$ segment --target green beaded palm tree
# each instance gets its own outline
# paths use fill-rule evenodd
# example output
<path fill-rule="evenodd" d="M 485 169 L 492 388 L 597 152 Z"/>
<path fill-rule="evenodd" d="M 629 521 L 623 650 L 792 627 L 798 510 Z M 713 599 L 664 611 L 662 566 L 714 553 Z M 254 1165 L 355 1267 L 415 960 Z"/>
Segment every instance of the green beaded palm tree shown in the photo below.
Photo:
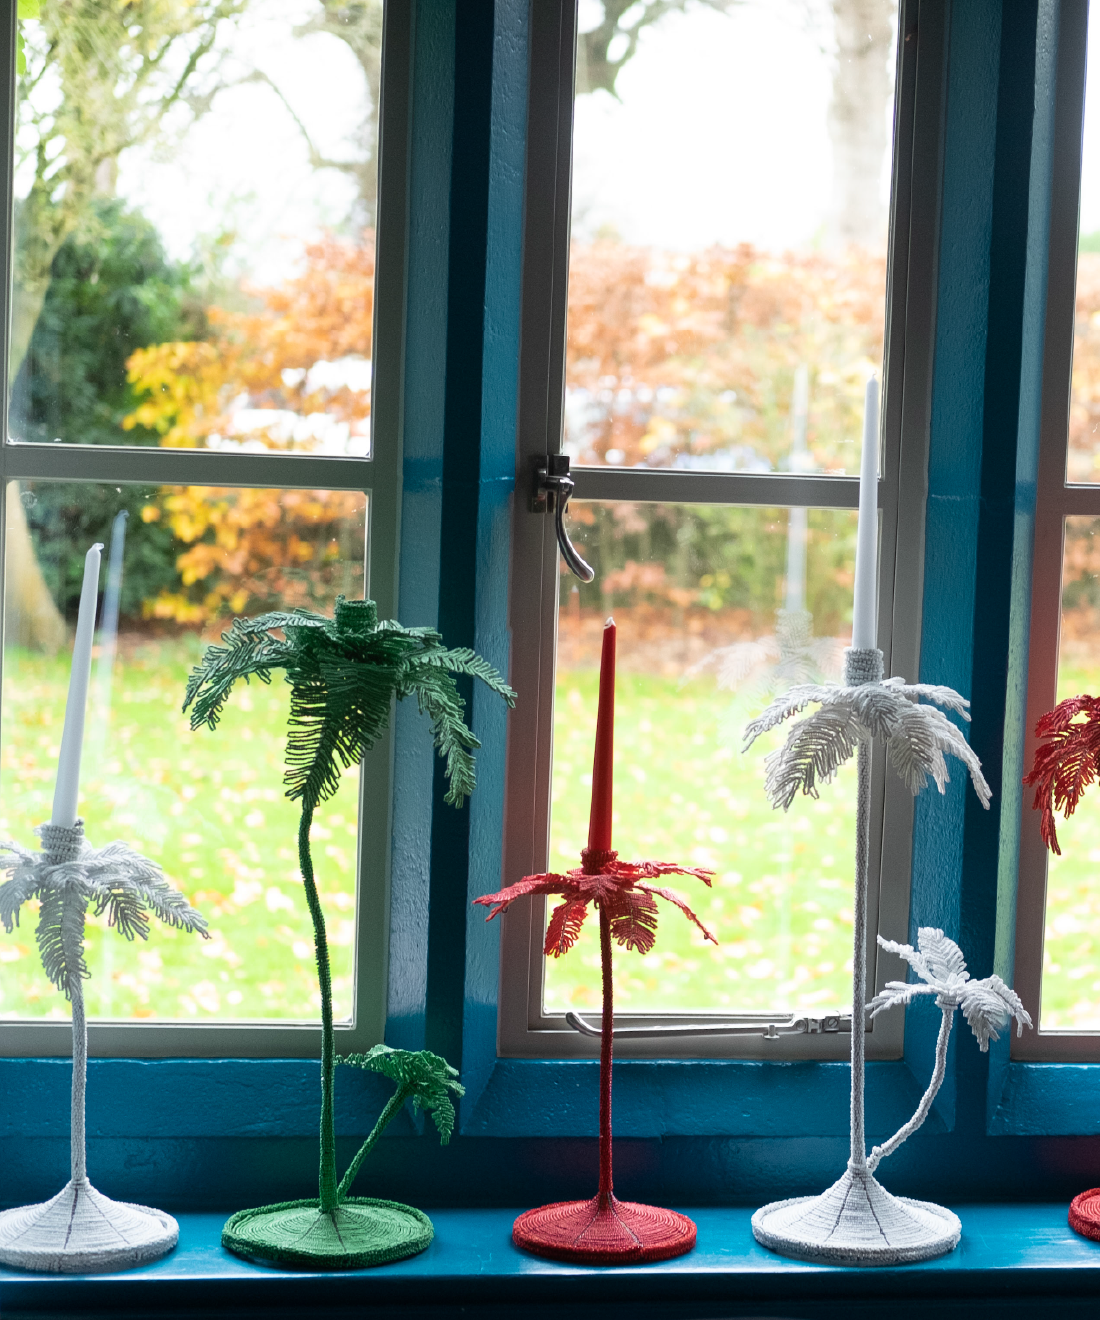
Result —
<path fill-rule="evenodd" d="M 335 1057 L 330 966 L 324 919 L 315 882 L 309 837 L 316 807 L 337 793 L 343 770 L 359 763 L 388 725 L 392 701 L 413 697 L 426 715 L 449 782 L 445 802 L 459 807 L 475 788 L 473 751 L 480 745 L 464 720 L 465 704 L 455 683 L 455 674 L 476 677 L 512 706 L 516 696 L 492 666 L 468 648 L 446 649 L 439 633 L 427 628 L 405 628 L 393 620 L 379 622 L 375 602 L 338 598 L 334 619 L 302 610 L 235 620 L 218 645 L 209 647 L 188 680 L 183 710 L 191 710 L 191 728 L 214 727 L 237 680 L 270 682 L 272 670 L 282 669 L 291 689 L 286 775 L 287 797 L 302 804 L 297 846 L 306 899 L 313 926 L 322 1008 L 320 1160 L 318 1211 L 335 1226 L 332 1236 L 313 1224 L 306 1235 L 317 1244 L 317 1259 L 339 1257 L 341 1264 L 379 1263 L 373 1246 L 361 1258 L 345 1260 L 346 1251 L 322 1251 L 320 1242 L 333 1236 L 343 1249 L 353 1225 L 336 1223 L 337 1211 L 347 1196 L 336 1175 L 333 1091 Z M 281 1235 L 266 1259 L 276 1259 L 283 1246 L 297 1258 L 306 1247 Z M 422 1249 L 430 1241 L 430 1237 L 398 1255 Z"/>

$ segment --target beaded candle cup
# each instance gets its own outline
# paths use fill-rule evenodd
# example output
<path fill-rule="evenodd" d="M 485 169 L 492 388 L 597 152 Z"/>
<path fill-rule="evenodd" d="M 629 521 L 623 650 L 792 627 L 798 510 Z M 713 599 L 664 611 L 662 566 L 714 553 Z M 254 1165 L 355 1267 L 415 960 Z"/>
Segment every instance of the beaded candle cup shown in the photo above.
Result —
<path fill-rule="evenodd" d="M 90 974 L 84 958 L 85 915 L 89 905 L 126 939 L 147 938 L 150 911 L 170 926 L 206 935 L 206 921 L 162 877 L 160 867 L 117 841 L 97 850 L 85 840 L 82 820 L 77 817 L 80 767 L 102 546 L 91 547 L 86 559 L 51 822 L 36 829 L 44 848 L 36 853 L 12 842 L 0 844 L 0 869 L 11 876 L 0 888 L 0 918 L 9 934 L 18 923 L 20 908 L 29 899 L 40 903 L 36 936 L 46 974 L 71 1003 L 73 1039 L 71 1122 L 71 1180 L 51 1201 L 0 1212 L 0 1263 L 36 1270 L 68 1273 L 120 1270 L 153 1260 L 175 1247 L 179 1227 L 170 1215 L 144 1206 L 114 1201 L 97 1191 L 87 1179 L 85 1136 L 87 1041 L 83 981 Z"/>
<path fill-rule="evenodd" d="M 520 897 L 548 893 L 565 899 L 550 916 L 544 953 L 560 957 L 574 944 L 591 904 L 599 914 L 602 981 L 599 1141 L 599 1181 L 597 1195 L 589 1200 L 549 1204 L 524 1213 L 515 1222 L 512 1235 L 516 1244 L 540 1256 L 586 1264 L 615 1265 L 651 1262 L 682 1255 L 695 1245 L 696 1229 L 690 1218 L 670 1210 L 618 1200 L 613 1194 L 611 1117 L 613 1017 L 612 941 L 645 954 L 654 946 L 658 896 L 677 906 L 714 943 L 714 936 L 675 892 L 649 882 L 667 874 L 693 875 L 709 885 L 712 871 L 660 862 L 621 863 L 612 847 L 613 734 L 616 628 L 610 619 L 604 629 L 588 846 L 582 853 L 582 866 L 563 875 L 546 873 L 527 877 L 497 893 L 480 897 L 475 902 L 491 907 L 490 920 Z"/>

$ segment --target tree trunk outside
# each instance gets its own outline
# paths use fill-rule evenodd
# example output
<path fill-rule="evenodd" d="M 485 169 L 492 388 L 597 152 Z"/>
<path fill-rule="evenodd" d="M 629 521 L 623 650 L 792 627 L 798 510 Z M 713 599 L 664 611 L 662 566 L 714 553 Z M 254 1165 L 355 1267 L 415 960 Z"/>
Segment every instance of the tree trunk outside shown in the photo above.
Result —
<path fill-rule="evenodd" d="M 897 24 L 897 0 L 832 0 L 837 56 L 828 121 L 833 157 L 833 192 L 829 237 L 834 246 L 883 247 L 886 238 L 884 192 L 884 170 L 890 131 L 889 109 L 892 103 L 891 53 Z"/>

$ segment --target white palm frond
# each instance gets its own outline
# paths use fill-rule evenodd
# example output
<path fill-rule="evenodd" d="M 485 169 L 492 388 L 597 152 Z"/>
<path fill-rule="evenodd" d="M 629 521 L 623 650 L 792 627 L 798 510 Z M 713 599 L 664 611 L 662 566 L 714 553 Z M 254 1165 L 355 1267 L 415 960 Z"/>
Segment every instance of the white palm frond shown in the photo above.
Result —
<path fill-rule="evenodd" d="M 1031 1027 L 1032 1021 L 1017 994 L 995 974 L 983 980 L 970 981 L 961 993 L 959 1005 L 978 1041 L 980 1050 L 987 1051 L 990 1039 L 999 1039 L 999 1028 L 1005 1028 L 1015 1018 L 1017 1026 L 1017 1036 L 1021 1035 L 1025 1025 Z"/>
<path fill-rule="evenodd" d="M 117 840 L 97 850 L 83 839 L 81 828 L 69 859 L 58 862 L 49 852 L 33 852 L 11 842 L 0 844 L 0 872 L 7 870 L 11 876 L 0 888 L 0 920 L 9 934 L 18 923 L 21 904 L 33 897 L 41 902 L 36 935 L 43 966 L 49 979 L 69 998 L 77 981 L 90 975 L 84 959 L 85 916 L 89 905 L 97 916 L 107 913 L 108 923 L 127 939 L 148 938 L 148 911 L 169 925 L 208 937 L 206 919 L 167 883 L 159 866 Z"/>
<path fill-rule="evenodd" d="M 899 678 L 853 686 L 827 685 L 799 685 L 774 700 L 745 730 L 745 750 L 761 735 L 815 702 L 822 708 L 793 727 L 782 749 L 767 757 L 766 790 L 774 806 L 788 808 L 798 792 L 816 797 L 818 784 L 826 782 L 851 755 L 861 740 L 880 739 L 886 744 L 889 760 L 910 791 L 917 794 L 931 778 L 942 794 L 949 780 L 945 752 L 955 757 L 965 765 L 980 801 L 988 808 L 992 793 L 981 771 L 980 761 L 959 730 L 935 705 L 921 704 L 920 699 L 934 700 L 967 718 L 968 701 L 950 688 L 930 685 L 906 684 Z"/>
<path fill-rule="evenodd" d="M 909 1003 L 916 995 L 935 994 L 941 1008 L 960 1008 L 971 1027 L 982 1051 L 987 1051 L 990 1039 L 999 1039 L 999 1030 L 1016 1018 L 1018 1035 L 1032 1022 L 1018 995 L 997 976 L 976 980 L 970 977 L 961 948 L 940 929 L 925 927 L 918 930 L 918 949 L 878 937 L 878 943 L 885 950 L 899 955 L 909 963 L 923 983 L 891 982 L 868 1004 L 873 1017 L 893 1005 Z"/>

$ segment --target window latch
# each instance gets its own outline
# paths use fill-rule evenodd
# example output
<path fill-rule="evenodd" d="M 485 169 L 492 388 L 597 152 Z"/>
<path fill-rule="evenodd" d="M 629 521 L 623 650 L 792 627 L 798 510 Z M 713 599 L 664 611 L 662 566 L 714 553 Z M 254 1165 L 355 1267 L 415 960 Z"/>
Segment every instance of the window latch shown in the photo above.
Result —
<path fill-rule="evenodd" d="M 575 486 L 573 478 L 569 475 L 570 458 L 563 454 L 547 454 L 538 458 L 536 464 L 534 490 L 531 506 L 533 512 L 554 512 L 556 533 L 561 554 L 572 573 L 583 582 L 588 583 L 594 579 L 595 571 L 580 555 L 570 540 L 563 521 L 566 508 Z"/>
<path fill-rule="evenodd" d="M 641 1026 L 615 1026 L 615 1039 L 637 1038 L 686 1037 L 721 1035 L 758 1035 L 767 1040 L 776 1040 L 786 1035 L 851 1033 L 851 1016 L 848 1012 L 818 1016 L 804 1015 L 792 1016 L 784 1021 L 762 1021 L 734 1023 L 727 1021 L 708 1023 L 672 1023 Z M 569 1011 L 566 1015 L 566 1022 L 574 1030 L 584 1035 L 598 1038 L 601 1034 L 600 1026 L 586 1020 L 578 1014 Z"/>

